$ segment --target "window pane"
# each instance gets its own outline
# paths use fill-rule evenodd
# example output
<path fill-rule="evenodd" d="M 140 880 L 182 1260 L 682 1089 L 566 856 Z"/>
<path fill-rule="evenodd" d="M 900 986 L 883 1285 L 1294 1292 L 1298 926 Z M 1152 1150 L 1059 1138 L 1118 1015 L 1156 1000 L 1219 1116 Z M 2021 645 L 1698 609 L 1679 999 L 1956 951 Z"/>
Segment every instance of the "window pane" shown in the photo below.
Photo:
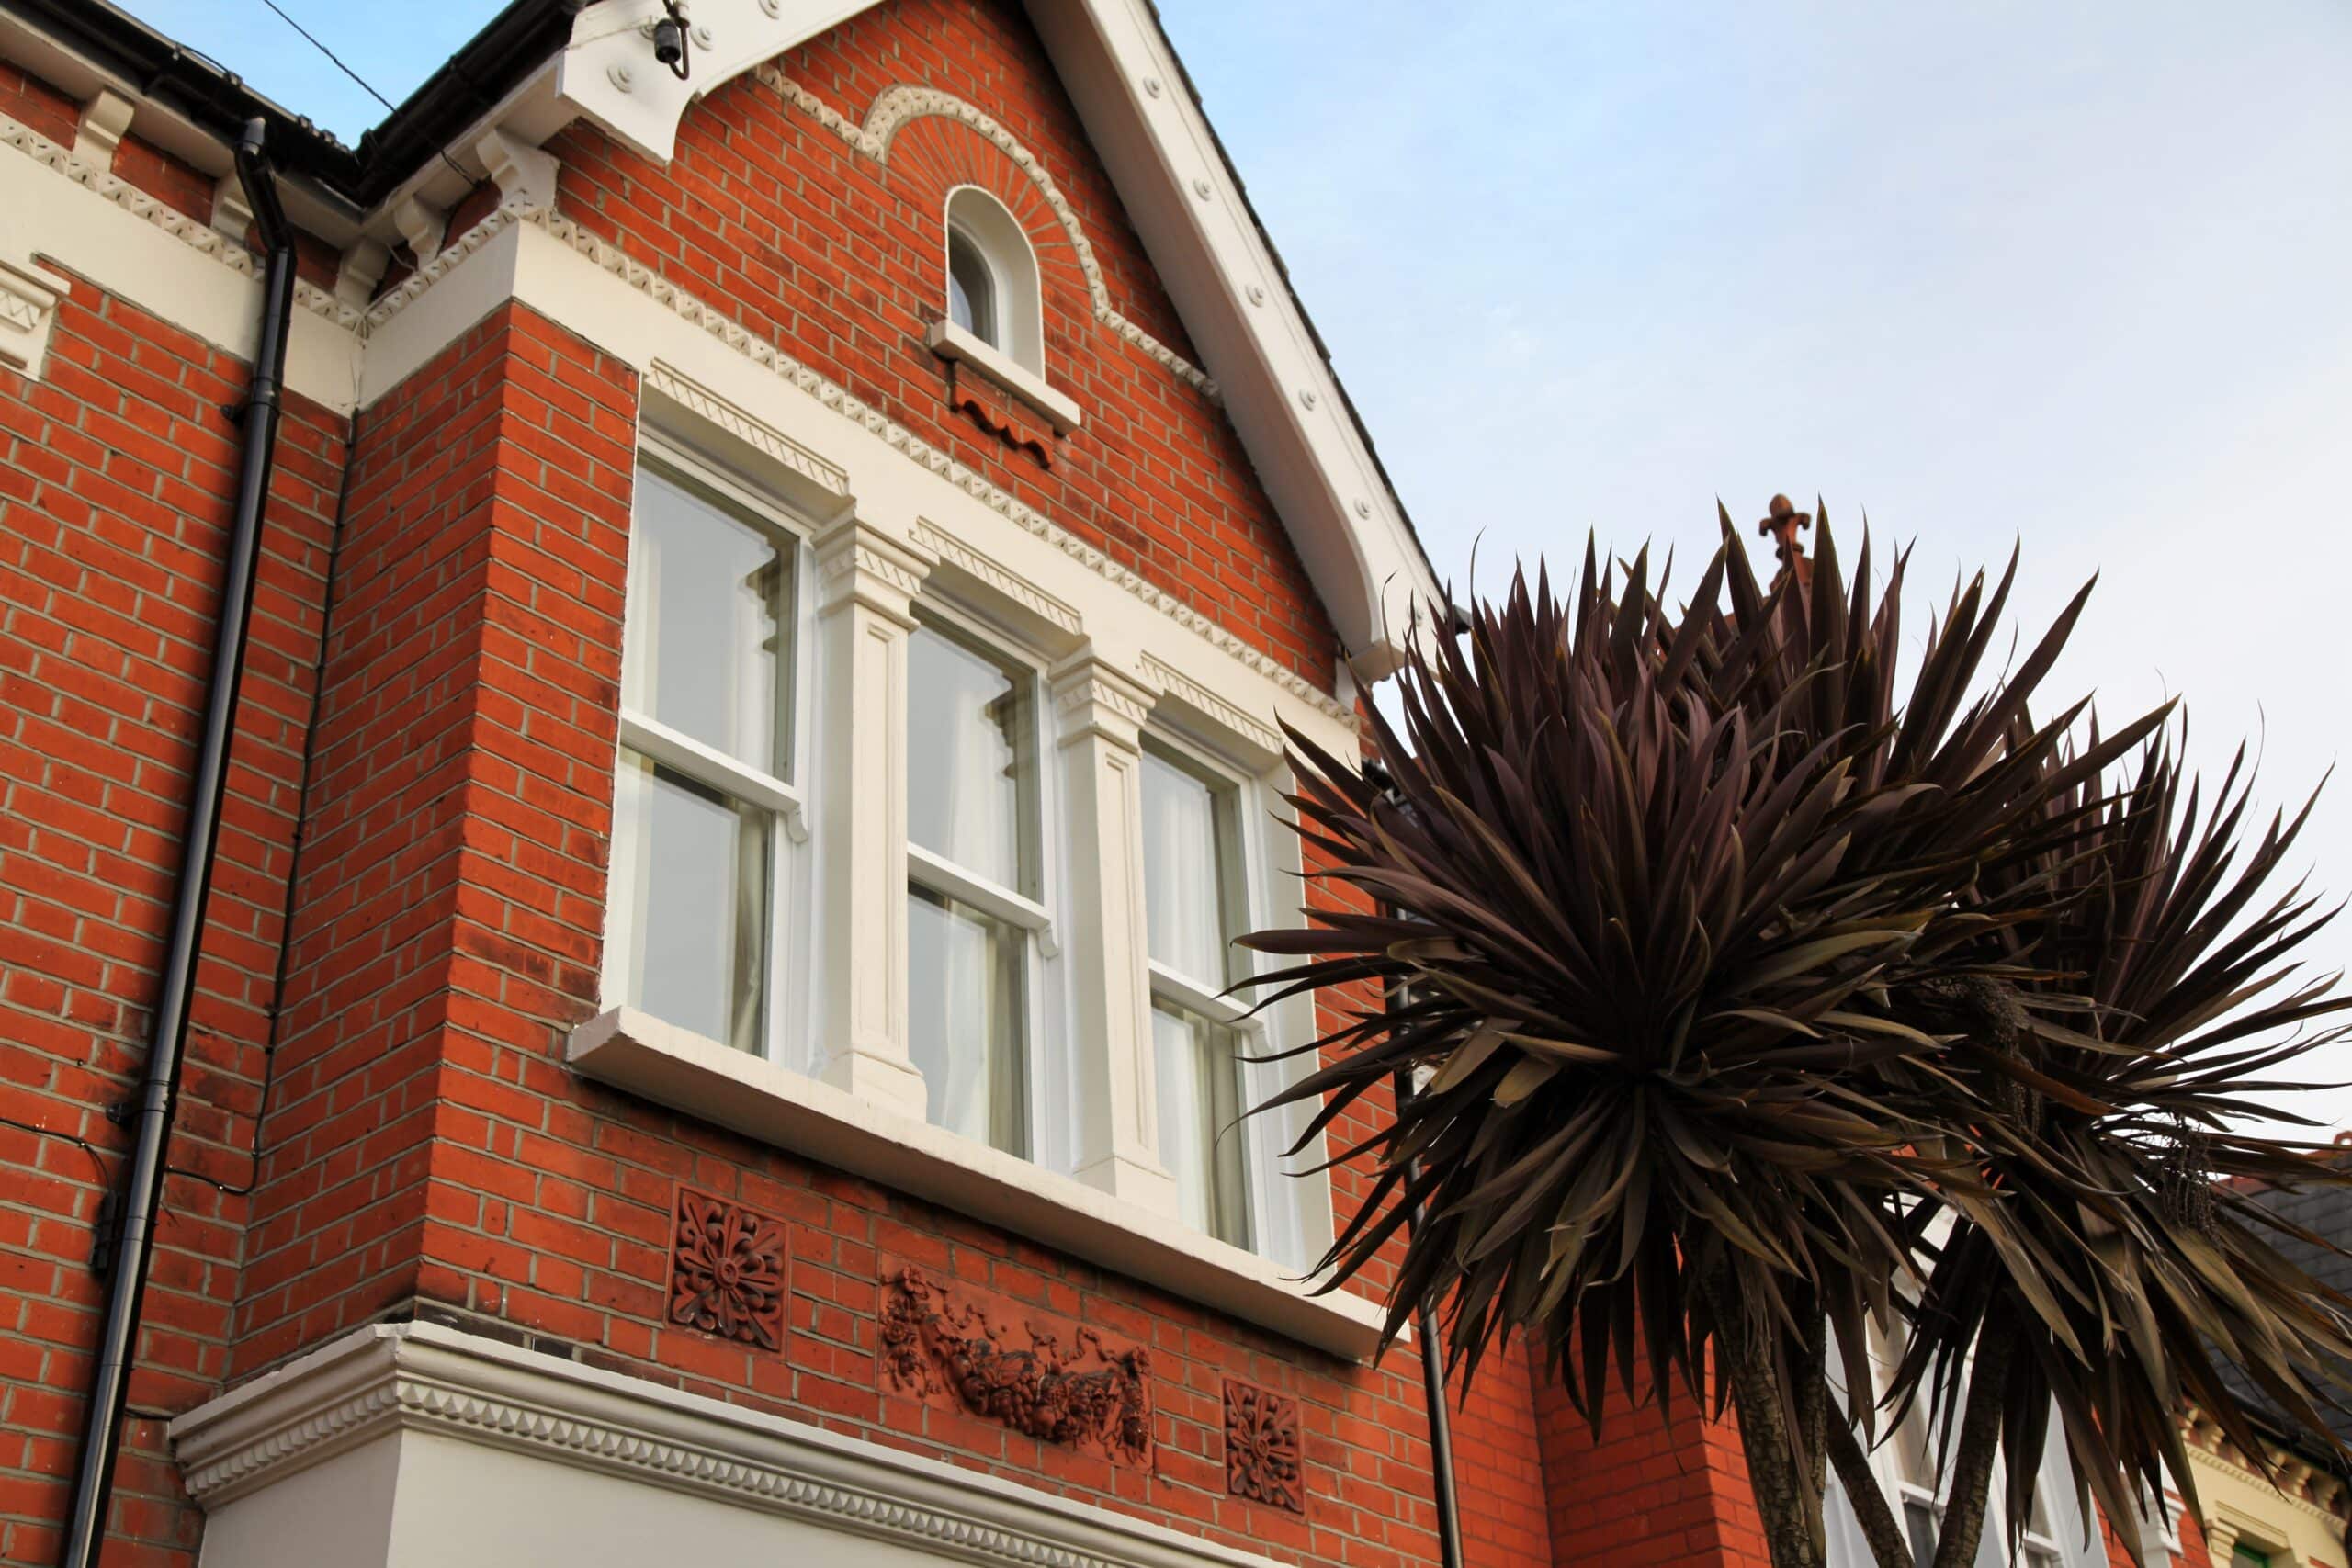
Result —
<path fill-rule="evenodd" d="M 627 1002 L 679 1026 L 754 1054 L 763 1049 L 770 814 L 735 802 L 635 754 L 623 752 L 616 788 L 612 898 L 625 911 L 629 951 L 621 955 Z"/>
<path fill-rule="evenodd" d="M 910 1057 L 926 1080 L 930 1120 L 937 1125 L 1014 1154 L 1026 1154 L 1023 978 L 1026 934 L 967 907 L 917 886 L 909 891 L 909 1045 Z"/>
<path fill-rule="evenodd" d="M 1229 795 L 1154 751 L 1144 754 L 1142 782 L 1149 957 L 1211 990 L 1227 984 L 1227 942 L 1235 933 L 1229 917 L 1237 882 Z"/>
<path fill-rule="evenodd" d="M 1938 1537 L 1934 1510 L 1925 1500 L 1905 1499 L 1904 1517 L 1912 1550 L 1915 1563 L 1931 1563 L 1935 1559 Z"/>
<path fill-rule="evenodd" d="M 1152 1017 L 1161 1157 L 1177 1180 L 1182 1218 L 1194 1228 L 1244 1248 L 1251 1245 L 1242 1129 L 1236 1124 L 1239 1112 L 1239 1070 L 1233 1032 L 1169 1004 L 1155 1001 Z"/>
<path fill-rule="evenodd" d="M 909 833 L 910 840 L 966 869 L 1033 898 L 1036 896 L 1035 857 L 1031 851 L 1036 766 L 1030 682 L 945 634 L 925 626 L 911 635 L 909 654 Z"/>
<path fill-rule="evenodd" d="M 992 274 L 978 246 L 960 230 L 950 229 L 948 240 L 949 269 L 949 300 L 951 320 L 990 344 L 999 347 Z"/>
<path fill-rule="evenodd" d="M 640 470 L 634 518 L 625 637 L 624 704 L 759 771 L 786 776 L 788 750 L 785 706 L 789 690 L 792 545 L 650 468 Z"/>

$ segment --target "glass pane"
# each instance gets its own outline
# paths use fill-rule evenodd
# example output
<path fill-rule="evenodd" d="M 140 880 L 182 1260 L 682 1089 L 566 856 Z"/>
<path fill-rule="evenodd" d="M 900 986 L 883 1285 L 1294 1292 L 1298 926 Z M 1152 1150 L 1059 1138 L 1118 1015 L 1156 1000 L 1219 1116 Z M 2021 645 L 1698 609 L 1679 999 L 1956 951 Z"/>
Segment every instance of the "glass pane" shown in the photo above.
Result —
<path fill-rule="evenodd" d="M 992 275 L 978 246 L 961 231 L 950 229 L 948 241 L 950 319 L 987 343 L 997 346 L 996 315 Z"/>
<path fill-rule="evenodd" d="M 754 1054 L 763 1050 L 770 814 L 731 800 L 631 752 L 623 752 L 616 787 L 611 896 L 624 918 L 629 951 L 621 954 L 627 1002 L 673 1024 Z"/>
<path fill-rule="evenodd" d="M 1231 904 L 1238 891 L 1231 796 L 1156 752 L 1147 750 L 1143 760 L 1142 786 L 1149 957 L 1210 990 L 1221 989 L 1228 980 L 1227 943 L 1234 931 Z"/>
<path fill-rule="evenodd" d="M 1905 1528 L 1910 1540 L 1915 1563 L 1932 1563 L 1936 1554 L 1937 1530 L 1933 1508 L 1923 1500 L 1906 1499 L 1903 1510 Z"/>
<path fill-rule="evenodd" d="M 1182 1218 L 1193 1227 L 1239 1247 L 1251 1245 L 1243 1131 L 1236 1122 L 1239 1113 L 1239 1070 L 1233 1032 L 1165 1002 L 1155 1001 L 1151 1017 L 1162 1160 L 1177 1179 Z"/>
<path fill-rule="evenodd" d="M 1023 978 L 1027 934 L 966 906 L 919 886 L 909 889 L 909 1044 L 910 1058 L 925 1077 L 931 1122 L 1019 1156 L 1026 1154 Z"/>
<path fill-rule="evenodd" d="M 635 508 L 625 636 L 623 704 L 759 771 L 787 777 L 789 655 L 792 612 L 792 544 L 649 467 L 640 471 Z"/>
<path fill-rule="evenodd" d="M 1030 840 L 1035 816 L 1035 731 L 1029 681 L 939 630 L 924 626 L 909 639 L 909 833 L 910 840 L 973 873 L 1034 898 L 1036 878 Z"/>

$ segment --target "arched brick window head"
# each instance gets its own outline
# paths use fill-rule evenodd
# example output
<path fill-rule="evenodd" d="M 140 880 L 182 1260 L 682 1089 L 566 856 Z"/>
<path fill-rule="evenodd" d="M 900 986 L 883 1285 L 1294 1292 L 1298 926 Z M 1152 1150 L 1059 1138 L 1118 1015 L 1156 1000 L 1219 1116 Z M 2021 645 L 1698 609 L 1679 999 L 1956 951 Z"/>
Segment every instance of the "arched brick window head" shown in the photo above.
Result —
<path fill-rule="evenodd" d="M 1036 261 L 1020 224 L 998 199 L 977 186 L 965 186 L 951 192 L 944 214 L 948 319 L 1017 365 L 1041 377 L 1045 374 L 1039 277 Z"/>

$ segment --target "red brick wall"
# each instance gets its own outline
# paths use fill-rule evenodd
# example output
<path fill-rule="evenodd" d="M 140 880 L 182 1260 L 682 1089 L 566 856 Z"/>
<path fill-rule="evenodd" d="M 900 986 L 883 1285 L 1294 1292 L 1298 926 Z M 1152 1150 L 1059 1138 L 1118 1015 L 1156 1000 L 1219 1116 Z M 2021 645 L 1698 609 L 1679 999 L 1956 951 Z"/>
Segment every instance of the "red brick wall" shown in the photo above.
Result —
<path fill-rule="evenodd" d="M 593 929 L 594 913 L 580 897 L 520 888 L 548 819 L 530 800 L 537 784 L 505 757 L 527 726 L 541 774 L 558 769 L 568 744 L 584 786 L 593 768 L 610 791 L 614 683 L 586 672 L 615 658 L 616 628 L 585 648 L 548 611 L 582 537 L 603 528 L 592 553 L 607 576 L 597 615 L 616 628 L 634 426 L 634 390 L 625 372 L 589 355 L 572 380 L 595 377 L 596 401 L 556 381 L 552 331 L 528 312 L 507 310 L 479 325 L 361 417 L 321 713 L 307 853 L 298 897 L 287 1012 L 265 1167 L 243 1279 L 239 1375 L 366 1319 L 415 1290 L 433 1219 L 427 1165 L 462 1162 L 470 1107 L 499 1093 L 463 1070 L 481 1062 L 461 1030 L 496 1035 L 510 1028 L 463 985 L 469 909 L 496 894 L 519 927 L 534 903 Z M 567 713 L 561 685 L 588 682 L 600 729 L 571 739 L 550 732 Z"/>
<path fill-rule="evenodd" d="M 1552 1562 L 1551 1527 L 1545 1502 L 1542 1450 L 1536 1427 L 1534 1385 L 1529 1351 L 1522 1342 L 1489 1355 L 1464 1397 L 1456 1396 L 1451 1419 L 1455 1453 L 1457 1507 L 1462 1522 L 1465 1558 L 1471 1568 L 1510 1568 Z"/>
<path fill-rule="evenodd" d="M 198 1539 L 156 1420 L 358 1323 L 423 1312 L 540 1338 L 559 1353 L 933 1454 L 1294 1560 L 1378 1566 L 1434 1560 L 1429 1450 L 1416 1355 L 1355 1367 L 878 1188 L 575 1079 L 560 1064 L 564 1036 L 596 1007 L 636 402 L 630 372 L 524 308 L 496 312 L 355 420 L 352 493 L 331 590 L 325 579 L 342 422 L 298 409 L 283 453 L 179 1143 L 158 1264 L 117 1522 L 140 1545 L 116 1560 L 183 1560 Z M 93 1145 L 1 1127 L 0 1562 L 48 1560 L 99 1291 L 83 1267 L 103 1162 L 122 1142 L 102 1113 L 137 1070 L 202 673 L 232 452 L 213 405 L 233 400 L 243 374 L 222 356 L 83 288 L 64 311 L 45 386 L 0 375 L 6 623 L 0 623 L 0 930 L 7 942 L 0 1054 L 10 1116 Z M 677 165 L 658 171 L 576 131 L 564 147 L 568 209 L 741 311 L 748 323 L 1288 664 L 1328 682 L 1332 636 L 1219 408 L 1096 321 L 1059 232 L 993 147 L 938 119 L 908 127 L 886 168 L 745 81 L 689 115 Z M 1111 1469 L 1009 1432 L 885 1398 L 876 1377 L 877 1269 L 889 1253 L 1149 1345 L 1160 1418 L 1153 1469 Z M 909 0 L 803 51 L 786 68 L 852 113 L 891 82 L 927 80 L 979 102 L 1046 159 L 1080 212 L 1120 310 L 1181 354 L 1191 351 L 1017 10 Z M 948 412 L 920 330 L 940 295 L 944 193 L 966 177 L 995 187 L 1029 225 L 1047 274 L 1048 366 L 1088 413 L 1048 469 Z M 662 1302 L 673 1194 L 684 1181 L 786 1221 L 794 1253 L 786 1349 L 763 1354 L 667 1324 Z M 1524 1359 L 1501 1357 L 1457 1413 L 1465 1521 L 1478 1568 L 1544 1560 L 1547 1529 Z M 1305 1429 L 1309 1506 L 1304 1519 L 1228 1497 L 1220 1461 L 1224 1376 L 1295 1395 Z M 289 874 L 296 882 L 276 1059 L 264 1058 Z M 129 145 L 118 166 L 194 201 L 196 181 Z M 0 76 L 0 112 L 72 119 L 33 85 Z"/>
<path fill-rule="evenodd" d="M 1685 1391 L 1677 1388 L 1673 1421 L 1666 1422 L 1654 1404 L 1635 1407 L 1612 1384 L 1598 1438 L 1554 1377 L 1538 1378 L 1535 1407 L 1555 1561 L 1561 1564 L 1702 1564 L 1709 1568 L 1770 1568 L 1769 1551 L 1753 1503 L 1736 1424 L 1728 1414 L 1722 1425 L 1706 1422 Z"/>
<path fill-rule="evenodd" d="M 560 210 L 945 450 L 1110 556 L 1328 688 L 1333 677 L 1334 636 L 1222 410 L 1095 319 L 1075 252 L 1034 183 L 978 130 L 938 117 L 905 124 L 883 163 L 865 155 L 749 75 L 721 87 L 684 117 L 675 162 L 664 170 L 581 124 L 548 145 L 562 160 Z M 1039 159 L 1080 217 L 1116 310 L 1179 355 L 1198 361 L 1020 8 L 989 0 L 893 0 L 782 58 L 778 68 L 844 116 L 860 122 L 885 88 L 909 83 L 952 92 L 992 116 Z M 1059 446 L 1050 470 L 947 408 L 941 364 L 921 341 L 945 301 L 944 207 L 950 189 L 967 183 L 993 191 L 1023 225 L 1041 266 L 1047 377 L 1081 403 L 1086 423 Z"/>
<path fill-rule="evenodd" d="M 104 1108 L 131 1097 L 145 1055 L 216 618 L 237 453 L 235 430 L 219 411 L 242 394 L 246 370 L 228 355 L 78 280 L 61 307 L 41 384 L 0 369 L 0 1562 L 48 1562 L 55 1544 L 46 1522 L 62 1511 L 102 1292 L 88 1265 L 98 1198 L 126 1145 Z M 342 420 L 290 399 L 271 502 L 178 1119 L 164 1207 L 130 1401 L 137 1409 L 179 1410 L 217 1391 L 226 1369 L 243 1199 L 220 1188 L 244 1182 L 260 1090 L 342 447 Z M 131 1540 L 186 1549 L 196 1538 L 152 1418 L 130 1422 L 116 1524 Z"/>
<path fill-rule="evenodd" d="M 7 62 L 0 60 L 0 113 L 69 148 L 74 141 L 79 122 L 79 104 L 47 83 Z"/>

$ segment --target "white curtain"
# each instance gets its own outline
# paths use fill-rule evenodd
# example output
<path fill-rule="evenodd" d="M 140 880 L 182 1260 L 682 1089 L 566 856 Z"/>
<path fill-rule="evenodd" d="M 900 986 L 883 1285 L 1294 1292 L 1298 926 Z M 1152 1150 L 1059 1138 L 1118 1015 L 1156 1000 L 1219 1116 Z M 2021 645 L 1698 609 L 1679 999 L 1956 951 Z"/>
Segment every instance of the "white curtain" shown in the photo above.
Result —
<path fill-rule="evenodd" d="M 1153 960 L 1209 988 L 1221 989 L 1227 981 L 1226 941 L 1219 875 L 1216 800 L 1210 785 L 1165 759 L 1148 751 L 1144 758 L 1143 784 L 1146 886 L 1149 953 Z"/>

